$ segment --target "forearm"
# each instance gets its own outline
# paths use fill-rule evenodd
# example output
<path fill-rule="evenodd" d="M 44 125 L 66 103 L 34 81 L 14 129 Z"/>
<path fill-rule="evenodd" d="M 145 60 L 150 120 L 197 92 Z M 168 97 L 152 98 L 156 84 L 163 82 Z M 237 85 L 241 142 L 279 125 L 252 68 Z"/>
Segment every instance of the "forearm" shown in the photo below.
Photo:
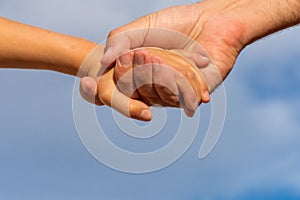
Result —
<path fill-rule="evenodd" d="M 258 3 L 254 8 L 248 13 L 249 17 L 249 22 L 247 23 L 249 27 L 246 35 L 245 36 L 249 43 L 268 35 L 278 31 L 295 25 L 300 23 L 300 0 L 264 0 L 266 1 L 253 2 L 252 4 Z M 247 20 L 247 18 L 244 19 Z M 251 18 L 252 15 L 252 20 Z"/>
<path fill-rule="evenodd" d="M 37 69 L 52 70 L 72 75 L 76 75 L 80 66 L 85 58 L 93 48 L 95 48 L 97 44 L 84 39 L 78 38 L 49 31 L 39 28 L 19 23 L 0 17 L 0 68 L 12 68 Z"/>
<path fill-rule="evenodd" d="M 222 11 L 228 15 L 239 20 L 244 24 L 243 41 L 245 46 L 259 39 L 276 32 L 292 26 L 296 25 L 300 23 L 300 0 L 228 0 L 208 0 L 207 2 L 211 1 L 216 3 L 221 2 L 225 2 L 222 4 L 227 4 L 226 8 Z"/>
<path fill-rule="evenodd" d="M 224 80 L 232 68 L 240 52 L 248 45 L 259 39 L 278 31 L 300 23 L 300 0 L 206 0 L 197 4 L 201 14 L 199 18 L 200 24 L 204 24 L 199 28 L 201 32 L 198 42 L 207 48 L 208 53 L 221 74 L 221 75 Z"/>

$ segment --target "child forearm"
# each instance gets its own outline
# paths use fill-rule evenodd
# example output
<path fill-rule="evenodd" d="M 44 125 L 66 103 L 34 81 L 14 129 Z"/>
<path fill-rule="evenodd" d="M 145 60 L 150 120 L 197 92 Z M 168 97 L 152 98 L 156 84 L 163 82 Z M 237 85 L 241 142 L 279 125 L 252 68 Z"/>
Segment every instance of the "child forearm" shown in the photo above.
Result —
<path fill-rule="evenodd" d="M 0 17 L 0 68 L 11 68 L 34 69 L 52 70 L 72 75 L 76 75 L 83 61 L 90 51 L 97 46 L 97 44 L 84 39 L 56 33 L 54 32 L 16 22 Z"/>

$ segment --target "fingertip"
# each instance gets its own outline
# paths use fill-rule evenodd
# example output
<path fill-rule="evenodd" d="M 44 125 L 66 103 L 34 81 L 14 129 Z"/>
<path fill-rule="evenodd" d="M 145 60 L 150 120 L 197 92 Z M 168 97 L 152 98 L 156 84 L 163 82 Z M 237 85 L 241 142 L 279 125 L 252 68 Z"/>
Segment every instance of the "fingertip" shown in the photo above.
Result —
<path fill-rule="evenodd" d="M 195 59 L 194 60 L 198 68 L 203 68 L 209 65 L 210 61 L 210 59 L 208 57 L 200 55 L 197 55 L 197 58 Z"/>
<path fill-rule="evenodd" d="M 89 77 L 83 77 L 80 81 L 80 86 L 82 90 L 82 92 L 83 92 L 87 95 L 91 95 L 95 96 L 97 93 L 97 84 L 95 80 L 93 78 Z"/>
<path fill-rule="evenodd" d="M 101 66 L 105 68 L 109 68 L 114 66 L 113 63 L 119 58 L 123 56 L 132 56 L 133 54 L 134 53 L 130 51 L 130 49 L 118 47 L 119 48 L 114 47 L 110 47 L 105 50 L 104 54 L 101 60 L 100 59 Z"/>
<path fill-rule="evenodd" d="M 142 110 L 139 116 L 139 120 L 146 121 L 151 121 L 152 117 L 152 113 L 150 109 L 148 110 Z"/>
<path fill-rule="evenodd" d="M 139 66 L 145 64 L 145 55 L 143 51 L 141 50 L 139 50 L 135 52 L 134 61 L 135 64 Z"/>
<path fill-rule="evenodd" d="M 144 60 L 145 64 L 149 64 L 152 63 L 152 59 L 150 53 L 146 50 L 142 50 L 141 53 L 143 54 L 144 58 Z"/>
<path fill-rule="evenodd" d="M 152 63 L 158 64 L 162 64 L 162 61 L 160 57 L 158 56 L 153 56 L 152 59 Z"/>
<path fill-rule="evenodd" d="M 133 62 L 134 54 L 134 52 L 130 51 L 124 54 L 119 57 L 119 67 L 126 68 L 131 67 Z"/>
<path fill-rule="evenodd" d="M 210 94 L 208 89 L 207 84 L 205 80 L 201 74 L 200 75 L 200 79 L 199 77 L 200 82 L 200 86 L 201 90 L 200 94 L 201 96 L 201 101 L 205 103 L 211 102 L 210 101 Z"/>
<path fill-rule="evenodd" d="M 112 47 L 110 47 L 106 49 L 102 58 L 100 61 L 100 62 L 102 66 L 103 67 L 107 68 L 108 67 L 112 64 L 110 63 L 113 63 L 115 59 L 114 58 L 113 51 Z"/>
<path fill-rule="evenodd" d="M 187 108 L 191 110 L 196 110 L 198 106 L 198 102 L 197 97 L 195 94 L 186 94 L 188 93 L 184 94 L 183 95 L 184 102 Z"/>
<path fill-rule="evenodd" d="M 149 106 L 148 106 L 144 103 L 138 100 L 135 100 L 131 99 L 130 102 L 129 111 L 130 117 L 138 120 L 145 121 L 150 121 L 152 118 L 152 112 Z"/>
<path fill-rule="evenodd" d="M 169 74 L 173 73 L 173 72 L 169 66 L 167 66 L 167 65 L 161 57 L 157 56 L 153 56 L 151 59 L 151 63 L 153 63 L 153 71 L 156 73 L 160 73 Z"/>
<path fill-rule="evenodd" d="M 117 81 L 122 78 L 125 74 L 131 70 L 132 68 L 134 56 L 133 52 L 129 52 L 119 57 L 116 62 L 114 74 Z"/>
<path fill-rule="evenodd" d="M 194 110 L 190 110 L 189 108 L 185 107 L 184 106 L 184 111 L 187 117 L 192 118 L 194 116 L 195 112 Z"/>
<path fill-rule="evenodd" d="M 80 93 L 83 99 L 87 100 L 86 101 L 99 106 L 103 105 L 103 104 L 99 99 L 97 96 L 97 89 L 96 82 L 93 78 L 89 77 L 85 77 L 80 80 Z"/>
<path fill-rule="evenodd" d="M 206 90 L 202 95 L 202 102 L 207 103 L 211 102 L 210 101 L 210 95 L 208 91 Z"/>
<path fill-rule="evenodd" d="M 160 72 L 161 73 L 160 67 L 159 64 L 160 66 L 160 61 L 157 56 L 155 56 L 151 58 L 153 65 L 153 75 L 155 79 L 155 75 L 157 76 Z M 156 72 L 158 74 L 155 74 Z"/>

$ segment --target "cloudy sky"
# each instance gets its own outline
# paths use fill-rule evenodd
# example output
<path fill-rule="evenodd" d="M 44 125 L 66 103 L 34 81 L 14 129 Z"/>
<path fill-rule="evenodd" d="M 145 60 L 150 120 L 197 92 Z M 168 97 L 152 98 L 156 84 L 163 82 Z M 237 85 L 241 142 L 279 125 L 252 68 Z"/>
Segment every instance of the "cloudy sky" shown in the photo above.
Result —
<path fill-rule="evenodd" d="M 75 78 L 51 72 L 12 70 L 0 70 L 0 199 L 12 200 L 17 199 L 58 199 L 71 200 L 122 199 L 274 199 L 300 199 L 300 95 L 299 91 L 300 79 L 300 28 L 296 27 L 264 39 L 246 48 L 242 53 L 233 71 L 225 83 L 227 98 L 227 115 L 223 132 L 219 141 L 210 155 L 201 161 L 197 156 L 209 118 L 209 105 L 200 108 L 201 117 L 199 132 L 191 147 L 177 162 L 162 170 L 152 173 L 136 175 L 119 172 L 106 167 L 91 156 L 80 141 L 73 119 L 72 106 L 72 92 Z M 102 42 L 110 30 L 143 15 L 172 5 L 190 3 L 183 0 L 145 1 L 89 0 L 85 1 L 73 0 L 44 0 L 38 1 L 0 0 L 0 15 L 15 20 L 63 33 L 86 38 L 96 42 Z M 113 122 L 110 108 L 97 108 L 98 119 L 110 132 L 115 142 L 129 149 L 133 146 L 144 146 L 147 142 L 132 144 L 122 142 L 124 137 Z M 169 117 L 166 126 L 170 128 L 179 121 L 176 117 Z M 149 141 L 151 148 L 162 141 Z M 175 116 L 180 116 L 181 112 L 172 110 Z"/>

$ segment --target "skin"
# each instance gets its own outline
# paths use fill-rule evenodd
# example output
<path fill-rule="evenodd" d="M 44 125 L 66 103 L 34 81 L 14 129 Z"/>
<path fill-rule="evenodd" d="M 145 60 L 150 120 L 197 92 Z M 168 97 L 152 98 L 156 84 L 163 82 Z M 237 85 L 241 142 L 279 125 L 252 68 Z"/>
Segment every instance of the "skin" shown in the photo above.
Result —
<path fill-rule="evenodd" d="M 39 69 L 44 70 L 51 70 L 75 76 L 82 62 L 86 56 L 97 44 L 86 40 L 56 33 L 16 22 L 0 17 L 0 67 L 3 68 Z M 88 75 L 88 69 L 87 68 L 84 75 Z"/>
<path fill-rule="evenodd" d="M 187 116 L 192 117 L 199 104 L 203 102 L 208 103 L 210 99 L 206 82 L 204 77 L 193 61 L 182 56 L 179 52 L 171 50 L 165 50 L 158 48 L 148 47 L 146 48 L 137 49 L 123 55 L 119 58 L 115 67 L 116 72 L 115 72 L 114 77 L 117 82 L 118 89 L 131 98 L 138 99 L 145 102 L 148 105 L 157 105 L 173 107 L 183 107 Z M 126 65 L 120 63 L 122 59 L 128 61 Z"/>
<path fill-rule="evenodd" d="M 128 24 L 111 31 L 108 37 L 105 53 L 101 63 L 105 66 L 110 66 L 115 60 L 121 54 L 132 49 L 141 47 L 154 46 L 166 49 L 171 49 L 183 52 L 192 52 L 191 58 L 197 66 L 201 69 L 210 92 L 211 92 L 224 80 L 232 69 L 239 54 L 245 47 L 259 39 L 278 31 L 295 25 L 300 23 L 300 0 L 294 0 L 206 0 L 204 1 L 187 5 L 171 7 L 140 18 Z M 161 32 L 162 29 L 172 30 L 180 33 L 192 39 L 194 43 L 175 39 L 171 39 Z M 208 60 L 204 58 L 208 58 L 216 67 L 218 72 L 209 67 L 203 67 L 203 60 Z M 87 82 L 93 81 L 88 78 L 84 78 L 81 83 L 83 88 L 92 91 L 96 91 L 94 87 L 86 88 Z M 139 94 L 145 93 L 142 91 L 153 91 L 153 85 L 149 85 L 138 89 Z M 139 77 L 140 71 L 134 71 L 132 77 L 132 82 L 136 82 L 135 77 Z M 121 80 L 124 88 L 129 87 L 131 83 L 127 80 Z M 152 77 L 156 77 L 159 72 L 152 70 Z M 98 94 L 90 92 L 91 97 Z M 195 43 L 201 47 L 197 49 Z M 160 100 L 156 94 L 158 103 Z"/>
<path fill-rule="evenodd" d="M 107 105 L 111 106 L 126 116 L 146 121 L 151 120 L 151 111 L 147 104 L 133 98 L 129 98 L 120 92 L 117 88 L 114 75 L 115 73 L 115 68 L 105 70 L 100 63 L 100 59 L 103 55 L 104 51 L 104 46 L 99 46 L 95 43 L 84 39 L 61 34 L 16 22 L 0 17 L 0 68 L 38 69 L 39 70 L 49 70 L 80 77 L 90 77 L 85 83 L 85 88 L 81 88 L 81 92 L 86 99 L 98 105 Z M 189 76 L 185 73 L 181 74 L 186 80 L 190 78 L 188 82 L 192 83 L 191 91 L 195 93 L 194 98 L 201 102 L 201 95 L 206 89 L 204 80 L 201 80 L 198 72 L 193 69 L 193 65 L 173 53 L 169 52 L 170 57 L 175 56 L 179 57 L 177 63 L 182 64 L 182 70 L 174 69 L 183 72 L 190 71 Z M 155 53 L 162 53 L 162 50 L 157 49 L 152 51 L 151 63 L 157 60 L 157 64 L 166 64 L 159 58 L 155 59 Z M 150 104 L 151 100 L 146 96 L 142 95 L 138 98 Z M 86 65 L 81 65 L 85 61 L 91 62 Z M 116 69 L 120 69 L 119 65 L 120 61 L 116 65 Z M 97 56 L 90 56 L 92 51 Z M 97 93 L 97 98 L 92 94 Z M 173 106 L 166 103 L 165 106 Z M 169 62 L 169 66 L 174 64 Z M 101 71 L 105 71 L 104 73 L 98 73 Z M 136 53 L 133 52 L 132 57 Z M 130 64 L 135 64 L 135 61 Z M 178 81 L 180 76 L 177 76 Z"/>

